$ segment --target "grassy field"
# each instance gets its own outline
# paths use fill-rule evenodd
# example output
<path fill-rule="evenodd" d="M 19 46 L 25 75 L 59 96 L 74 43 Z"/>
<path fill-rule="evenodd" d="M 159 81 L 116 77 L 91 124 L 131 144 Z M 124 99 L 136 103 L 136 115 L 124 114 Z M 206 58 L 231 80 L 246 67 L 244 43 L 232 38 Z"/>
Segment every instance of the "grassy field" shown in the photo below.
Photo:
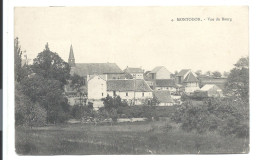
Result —
<path fill-rule="evenodd" d="M 199 135 L 195 133 L 187 133 L 178 128 L 178 126 L 171 122 L 160 121 L 156 122 L 145 122 L 125 123 L 110 125 L 109 124 L 105 125 L 77 124 L 63 125 L 33 128 L 16 127 L 16 152 L 21 155 L 60 155 L 64 154 L 69 155 L 73 155 L 77 154 L 81 155 L 96 154 L 94 155 L 107 154 L 181 154 L 188 153 L 192 154 L 215 153 L 244 153 L 248 152 L 248 140 L 231 137 L 222 137 L 214 133 L 210 133 L 202 135 Z"/>

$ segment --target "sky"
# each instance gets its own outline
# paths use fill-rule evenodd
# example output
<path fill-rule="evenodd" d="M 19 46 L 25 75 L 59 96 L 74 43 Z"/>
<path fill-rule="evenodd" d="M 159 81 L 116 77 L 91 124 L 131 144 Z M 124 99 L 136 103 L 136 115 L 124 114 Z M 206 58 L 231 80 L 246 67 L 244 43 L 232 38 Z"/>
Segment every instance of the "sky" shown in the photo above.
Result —
<path fill-rule="evenodd" d="M 76 63 L 116 63 L 122 69 L 128 67 L 141 67 L 146 70 L 151 70 L 157 66 L 164 66 L 171 72 L 179 71 L 182 69 L 202 70 L 204 72 L 217 70 L 222 72 L 231 70 L 240 57 L 244 57 L 248 55 L 248 7 L 236 6 L 238 7 L 16 7 L 14 16 L 14 36 L 19 38 L 22 50 L 26 50 L 27 57 L 32 60 L 43 50 L 46 43 L 48 42 L 50 50 L 57 53 L 63 60 L 68 61 L 70 46 L 72 44 Z M 185 18 L 187 17 L 199 18 L 203 21 L 177 21 L 177 18 Z M 232 21 L 208 21 L 209 16 L 212 19 L 221 18 L 232 18 Z"/>

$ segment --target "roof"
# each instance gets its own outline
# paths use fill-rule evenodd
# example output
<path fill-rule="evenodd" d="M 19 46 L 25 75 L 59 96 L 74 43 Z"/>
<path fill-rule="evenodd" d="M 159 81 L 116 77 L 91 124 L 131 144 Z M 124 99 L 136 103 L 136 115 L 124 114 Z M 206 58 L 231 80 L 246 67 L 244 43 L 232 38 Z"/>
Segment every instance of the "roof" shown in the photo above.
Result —
<path fill-rule="evenodd" d="M 159 90 L 161 91 L 154 91 L 153 93 L 154 95 L 160 103 L 172 103 L 173 101 L 171 97 L 170 91 L 163 91 Z"/>
<path fill-rule="evenodd" d="M 164 67 L 165 66 L 158 66 L 154 68 L 150 73 L 157 73 L 160 69 Z"/>
<path fill-rule="evenodd" d="M 70 49 L 69 59 L 75 59 L 74 56 L 72 45 L 71 44 Z"/>
<path fill-rule="evenodd" d="M 143 73 L 144 71 L 140 68 L 132 68 L 128 67 L 123 71 L 130 73 Z"/>
<path fill-rule="evenodd" d="M 176 75 L 179 76 L 185 76 L 188 72 L 192 71 L 189 69 L 183 69 Z"/>
<path fill-rule="evenodd" d="M 76 66 L 71 68 L 71 74 L 77 74 L 84 77 L 84 76 L 98 74 L 111 74 L 113 73 L 118 74 L 118 73 L 122 74 L 124 72 L 116 65 L 118 64 L 112 63 L 76 63 Z"/>
<path fill-rule="evenodd" d="M 214 84 L 207 84 L 205 85 L 199 90 L 203 91 L 207 91 L 213 88 L 217 89 L 221 89 L 219 87 Z"/>
<path fill-rule="evenodd" d="M 107 80 L 107 91 L 129 91 L 146 92 L 152 92 L 152 90 L 147 83 L 143 80 L 124 79 L 120 79 L 116 80 Z"/>
<path fill-rule="evenodd" d="M 175 83 L 175 80 L 173 79 L 156 79 L 155 82 L 156 87 L 177 87 Z"/>
<path fill-rule="evenodd" d="M 97 76 L 98 77 L 104 80 L 105 82 L 106 80 L 106 79 L 105 75 L 92 75 L 90 76 L 88 81 L 92 80 L 93 78 Z"/>
<path fill-rule="evenodd" d="M 199 81 L 191 71 L 186 77 L 183 82 L 185 83 L 194 82 L 198 82 Z"/>
<path fill-rule="evenodd" d="M 225 84 L 227 80 L 226 78 L 213 78 L 201 79 L 200 77 L 201 83 L 202 85 L 211 84 L 213 84 L 217 86 L 221 89 L 224 90 L 225 88 Z"/>

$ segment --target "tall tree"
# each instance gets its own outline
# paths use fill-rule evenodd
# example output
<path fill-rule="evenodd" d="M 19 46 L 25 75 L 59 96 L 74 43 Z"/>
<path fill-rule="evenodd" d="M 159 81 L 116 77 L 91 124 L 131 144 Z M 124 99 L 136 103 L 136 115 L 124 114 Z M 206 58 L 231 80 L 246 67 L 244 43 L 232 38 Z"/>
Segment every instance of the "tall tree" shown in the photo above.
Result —
<path fill-rule="evenodd" d="M 59 81 L 63 84 L 61 85 L 65 85 L 70 76 L 70 67 L 68 63 L 61 59 L 57 53 L 50 51 L 48 44 L 48 42 L 45 46 L 45 48 L 42 52 L 38 54 L 37 58 L 35 58 L 32 66 L 33 70 L 35 73 L 40 75 L 45 78 L 58 80 Z"/>
<path fill-rule="evenodd" d="M 22 56 L 23 52 L 21 51 L 21 47 L 19 43 L 20 43 L 18 37 L 16 37 L 14 41 L 14 55 L 15 65 L 14 63 L 15 67 L 15 80 L 18 82 L 20 82 L 21 78 L 22 70 L 21 72 L 22 64 Z"/>
<path fill-rule="evenodd" d="M 238 62 L 235 65 L 234 63 L 235 68 L 232 69 L 227 79 L 226 86 L 226 90 L 225 88 L 227 94 L 233 96 L 238 99 L 245 101 L 243 102 L 248 102 L 249 100 L 249 58 L 247 57 L 242 57 L 244 58 L 240 58 Z"/>

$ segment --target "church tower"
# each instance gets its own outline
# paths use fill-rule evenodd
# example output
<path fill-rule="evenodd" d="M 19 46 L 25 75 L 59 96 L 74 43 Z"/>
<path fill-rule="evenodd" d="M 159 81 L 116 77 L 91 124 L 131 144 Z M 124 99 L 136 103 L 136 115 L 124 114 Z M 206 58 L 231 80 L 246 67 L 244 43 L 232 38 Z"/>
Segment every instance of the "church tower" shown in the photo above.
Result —
<path fill-rule="evenodd" d="M 68 62 L 71 67 L 75 67 L 75 60 L 73 51 L 72 44 L 70 47 L 70 50 Z"/>

